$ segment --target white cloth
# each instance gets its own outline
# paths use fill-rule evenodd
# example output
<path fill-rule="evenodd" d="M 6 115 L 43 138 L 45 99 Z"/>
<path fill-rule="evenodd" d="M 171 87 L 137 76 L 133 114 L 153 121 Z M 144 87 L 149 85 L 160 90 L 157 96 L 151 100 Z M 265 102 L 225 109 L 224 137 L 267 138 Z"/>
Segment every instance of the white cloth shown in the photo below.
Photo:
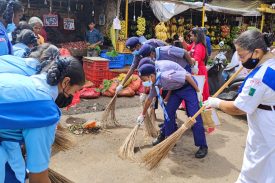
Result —
<path fill-rule="evenodd" d="M 121 25 L 120 20 L 116 17 L 113 21 L 113 28 L 116 30 L 121 30 Z"/>
<path fill-rule="evenodd" d="M 269 59 L 264 63 L 256 74 L 251 78 L 247 79 L 243 88 L 242 91 L 234 102 L 234 105 L 238 108 L 247 113 L 248 125 L 249 128 L 244 156 L 242 169 L 238 179 L 236 183 L 275 183 L 275 110 L 272 111 L 264 110 L 258 108 L 259 104 L 267 105 L 271 106 L 275 106 L 275 91 L 265 83 L 263 79 L 268 67 L 275 70 L 275 59 Z"/>

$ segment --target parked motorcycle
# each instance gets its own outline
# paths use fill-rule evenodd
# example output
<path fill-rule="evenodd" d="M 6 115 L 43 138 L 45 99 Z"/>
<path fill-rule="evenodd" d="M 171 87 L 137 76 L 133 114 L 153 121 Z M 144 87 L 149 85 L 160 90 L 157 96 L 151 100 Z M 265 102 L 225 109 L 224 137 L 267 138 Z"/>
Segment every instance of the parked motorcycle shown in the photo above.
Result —
<path fill-rule="evenodd" d="M 225 43 L 221 42 L 219 43 L 220 49 L 220 50 L 218 54 L 215 57 L 212 63 L 213 64 L 211 64 L 207 66 L 208 74 L 208 81 L 210 90 L 210 94 L 212 95 L 221 87 L 224 82 L 224 80 L 222 74 L 223 71 L 226 66 L 227 60 L 226 55 L 225 57 L 226 51 L 223 50 L 224 44 Z"/>
<path fill-rule="evenodd" d="M 208 67 L 208 79 L 210 90 L 210 94 L 212 95 L 230 78 L 236 71 L 240 65 L 240 62 L 239 62 L 237 53 L 235 52 L 232 58 L 230 63 L 227 65 L 226 51 L 223 51 L 223 42 L 222 42 L 218 44 L 221 48 L 220 51 L 214 59 L 213 63 Z M 244 74 L 239 74 L 239 76 L 232 81 L 228 86 L 218 97 L 219 98 L 223 100 L 233 101 L 238 95 L 238 91 L 247 74 L 243 73 Z"/>

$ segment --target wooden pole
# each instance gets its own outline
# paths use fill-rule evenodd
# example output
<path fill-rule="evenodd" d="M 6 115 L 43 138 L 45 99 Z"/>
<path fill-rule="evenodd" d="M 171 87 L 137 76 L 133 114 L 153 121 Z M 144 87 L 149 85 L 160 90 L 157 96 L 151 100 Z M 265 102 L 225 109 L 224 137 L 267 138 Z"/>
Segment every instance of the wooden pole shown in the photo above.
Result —
<path fill-rule="evenodd" d="M 265 16 L 263 12 L 261 22 L 261 26 L 260 30 L 262 33 L 263 29 L 265 20 Z"/>
<path fill-rule="evenodd" d="M 127 39 L 128 37 L 128 4 L 129 6 L 128 0 L 125 0 L 125 4 L 126 2 L 125 7 L 125 22 L 126 30 L 125 33 Z"/>
<path fill-rule="evenodd" d="M 203 1 L 202 12 L 202 27 L 204 27 L 205 17 L 205 0 Z"/>

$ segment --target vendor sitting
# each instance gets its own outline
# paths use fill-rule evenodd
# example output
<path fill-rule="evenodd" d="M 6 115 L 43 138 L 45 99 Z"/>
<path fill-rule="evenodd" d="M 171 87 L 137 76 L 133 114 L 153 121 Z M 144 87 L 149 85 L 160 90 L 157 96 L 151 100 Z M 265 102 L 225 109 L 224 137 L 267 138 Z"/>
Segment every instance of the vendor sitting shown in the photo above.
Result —
<path fill-rule="evenodd" d="M 104 39 L 103 38 L 102 34 L 98 31 L 100 30 L 95 29 L 95 22 L 93 21 L 91 21 L 88 26 L 89 28 L 89 29 L 86 33 L 86 37 L 85 37 L 88 47 L 88 51 L 87 56 L 98 56 L 98 52 L 96 51 L 96 47 L 101 44 L 103 44 Z"/>

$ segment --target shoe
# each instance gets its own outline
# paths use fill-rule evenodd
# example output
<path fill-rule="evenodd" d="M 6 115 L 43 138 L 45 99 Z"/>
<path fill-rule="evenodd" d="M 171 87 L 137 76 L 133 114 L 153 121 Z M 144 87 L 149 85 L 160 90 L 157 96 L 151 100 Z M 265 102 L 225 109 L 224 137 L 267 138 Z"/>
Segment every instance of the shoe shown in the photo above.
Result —
<path fill-rule="evenodd" d="M 152 142 L 153 147 L 154 146 L 160 143 L 164 140 L 165 140 L 165 137 L 161 132 L 158 137 Z"/>
<path fill-rule="evenodd" d="M 195 152 L 195 157 L 199 159 L 204 158 L 208 153 L 208 147 L 202 147 L 202 145 L 196 153 Z"/>

